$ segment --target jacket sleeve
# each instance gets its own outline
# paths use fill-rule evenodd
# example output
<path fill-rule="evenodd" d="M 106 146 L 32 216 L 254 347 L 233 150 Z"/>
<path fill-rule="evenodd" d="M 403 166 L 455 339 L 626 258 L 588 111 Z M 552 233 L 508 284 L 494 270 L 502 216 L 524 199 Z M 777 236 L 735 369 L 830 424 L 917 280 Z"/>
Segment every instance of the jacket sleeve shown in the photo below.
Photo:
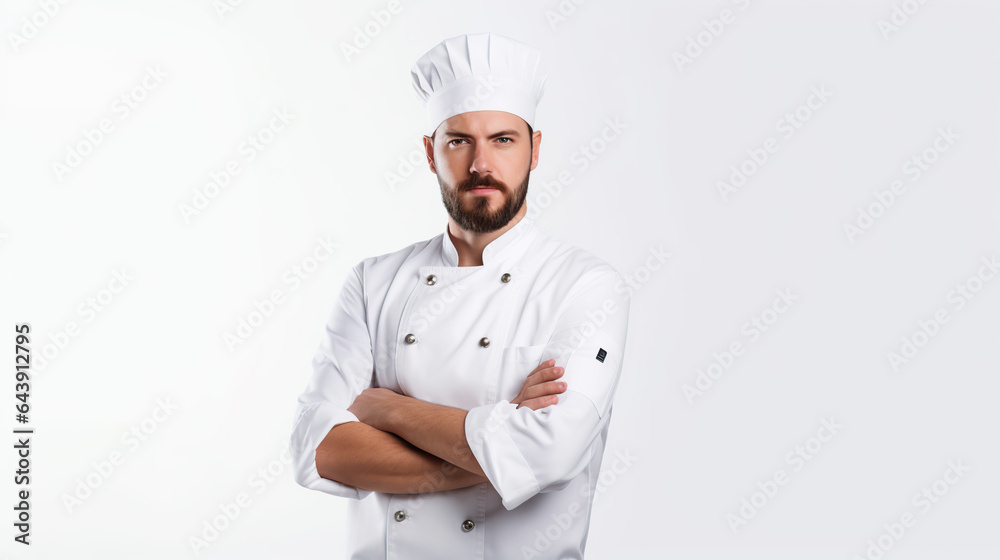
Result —
<path fill-rule="evenodd" d="M 589 464 L 595 441 L 609 420 L 614 395 L 620 376 L 626 339 L 630 300 L 628 288 L 617 272 L 609 267 L 569 296 L 558 311 L 556 328 L 542 355 L 542 361 L 552 358 L 566 370 L 562 378 L 567 384 L 567 390 L 559 396 L 559 403 L 535 411 L 504 401 L 472 408 L 466 416 L 465 431 L 470 447 L 487 477 L 502 498 L 503 505 L 510 511 L 538 493 L 561 489 Z"/>
<path fill-rule="evenodd" d="M 345 422 L 358 421 L 357 417 L 347 409 L 363 390 L 371 386 L 373 371 L 373 357 L 371 340 L 366 321 L 362 262 L 355 266 L 347 278 L 325 327 L 325 333 L 312 361 L 313 372 L 304 391 L 298 398 L 290 440 L 289 449 L 293 459 L 294 480 L 303 487 L 342 497 L 360 499 L 372 492 L 320 477 L 316 465 L 316 448 L 334 426 Z"/>

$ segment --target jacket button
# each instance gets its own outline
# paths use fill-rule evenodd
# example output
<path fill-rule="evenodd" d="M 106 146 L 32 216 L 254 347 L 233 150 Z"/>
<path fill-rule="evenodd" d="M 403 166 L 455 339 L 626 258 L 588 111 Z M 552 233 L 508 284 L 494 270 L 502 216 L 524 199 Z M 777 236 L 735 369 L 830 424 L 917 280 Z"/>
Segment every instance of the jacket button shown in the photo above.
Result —
<path fill-rule="evenodd" d="M 417 340 L 416 339 L 415 335 L 411 333 L 412 334 L 407 334 L 404 339 L 407 344 L 411 344 L 415 342 Z"/>
<path fill-rule="evenodd" d="M 436 275 L 430 274 L 432 275 L 427 276 L 426 280 L 425 281 L 427 285 L 434 285 L 436 282 Z"/>
<path fill-rule="evenodd" d="M 405 512 L 401 510 L 395 512 L 394 517 L 395 521 L 400 522 L 404 521 L 407 517 Z"/>
<path fill-rule="evenodd" d="M 474 521 L 466 519 L 462 524 L 461 527 L 463 532 L 469 532 L 473 530 L 475 526 L 475 525 Z"/>
<path fill-rule="evenodd" d="M 510 282 L 511 276 L 509 273 L 504 273 L 501 277 L 501 282 L 506 283 Z"/>
<path fill-rule="evenodd" d="M 490 340 L 486 337 L 482 337 L 479 342 L 480 346 L 484 347 L 489 347 L 490 343 Z"/>

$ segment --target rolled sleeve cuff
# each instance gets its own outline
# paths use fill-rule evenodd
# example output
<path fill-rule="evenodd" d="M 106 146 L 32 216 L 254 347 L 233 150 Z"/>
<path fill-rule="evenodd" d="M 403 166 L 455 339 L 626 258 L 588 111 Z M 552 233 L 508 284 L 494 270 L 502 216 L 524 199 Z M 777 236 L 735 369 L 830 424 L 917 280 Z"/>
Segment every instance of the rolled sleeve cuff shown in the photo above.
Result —
<path fill-rule="evenodd" d="M 506 421 L 515 411 L 517 406 L 507 401 L 501 401 L 497 403 L 475 407 L 468 411 L 465 422 L 465 431 L 467 440 L 472 451 L 488 479 L 501 497 L 504 507 L 510 511 L 540 492 L 540 488 L 528 463 L 523 456 L 505 426 Z"/>
<path fill-rule="evenodd" d="M 321 477 L 318 472 L 316 464 L 316 449 L 333 427 L 339 424 L 351 421 L 360 421 L 354 414 L 334 404 L 321 402 L 302 406 L 292 431 L 289 448 L 292 456 L 296 482 L 304 487 L 340 497 L 359 499 L 366 497 L 371 492 Z"/>

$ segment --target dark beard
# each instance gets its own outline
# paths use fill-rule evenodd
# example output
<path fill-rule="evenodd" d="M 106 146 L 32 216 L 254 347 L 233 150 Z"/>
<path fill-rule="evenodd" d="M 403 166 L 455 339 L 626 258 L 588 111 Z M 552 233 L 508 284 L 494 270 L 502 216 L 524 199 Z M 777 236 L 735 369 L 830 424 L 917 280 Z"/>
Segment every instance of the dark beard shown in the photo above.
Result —
<path fill-rule="evenodd" d="M 530 174 L 529 172 L 517 191 L 511 197 L 509 187 L 505 184 L 496 180 L 490 175 L 473 174 L 467 179 L 453 188 L 447 188 L 439 178 L 443 203 L 449 215 L 462 229 L 477 233 L 486 233 L 498 230 L 508 224 L 518 212 L 525 202 Z M 474 203 L 474 208 L 467 212 L 462 209 L 460 195 L 464 192 L 478 186 L 486 186 L 496 188 L 506 195 L 504 204 L 494 212 L 490 212 L 490 202 L 487 197 L 477 197 Z"/>

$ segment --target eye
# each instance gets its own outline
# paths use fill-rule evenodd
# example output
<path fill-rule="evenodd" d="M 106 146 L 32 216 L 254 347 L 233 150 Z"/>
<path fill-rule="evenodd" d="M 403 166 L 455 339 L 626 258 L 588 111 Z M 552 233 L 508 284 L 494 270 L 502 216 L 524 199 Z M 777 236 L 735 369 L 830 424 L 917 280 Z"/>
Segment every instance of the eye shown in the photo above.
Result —
<path fill-rule="evenodd" d="M 453 142 L 461 142 L 466 140 L 467 139 L 463 139 L 459 138 L 460 139 L 454 139 L 449 141 L 447 145 L 452 146 L 453 144 Z"/>
<path fill-rule="evenodd" d="M 512 139 L 508 137 L 500 137 L 502 138 L 498 138 L 498 140 L 507 140 L 507 142 L 503 142 L 503 144 L 506 144 L 513 143 L 513 139 Z"/>

